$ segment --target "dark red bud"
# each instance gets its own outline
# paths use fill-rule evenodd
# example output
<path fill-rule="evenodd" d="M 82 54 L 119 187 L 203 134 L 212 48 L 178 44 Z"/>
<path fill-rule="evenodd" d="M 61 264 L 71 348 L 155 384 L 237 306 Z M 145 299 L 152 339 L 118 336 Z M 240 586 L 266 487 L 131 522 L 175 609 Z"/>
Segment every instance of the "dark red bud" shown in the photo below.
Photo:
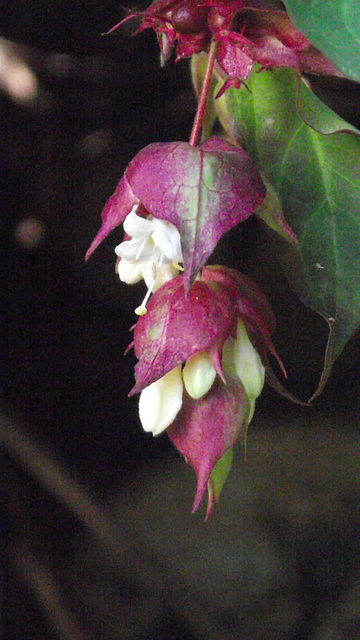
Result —
<path fill-rule="evenodd" d="M 209 13 L 208 18 L 208 25 L 211 31 L 215 32 L 225 30 L 229 30 L 231 27 L 232 17 L 229 17 L 229 15 L 225 15 L 221 13 L 216 9 L 212 8 Z"/>
<path fill-rule="evenodd" d="M 191 2 L 185 2 L 172 11 L 171 17 L 170 21 L 176 32 L 188 35 L 201 33 L 207 26 L 207 19 L 208 9 L 197 7 Z"/>
<path fill-rule="evenodd" d="M 169 9 L 168 9 L 164 12 L 161 13 L 161 18 L 165 20 L 169 23 L 171 24 L 172 22 L 173 9 L 171 8 Z"/>

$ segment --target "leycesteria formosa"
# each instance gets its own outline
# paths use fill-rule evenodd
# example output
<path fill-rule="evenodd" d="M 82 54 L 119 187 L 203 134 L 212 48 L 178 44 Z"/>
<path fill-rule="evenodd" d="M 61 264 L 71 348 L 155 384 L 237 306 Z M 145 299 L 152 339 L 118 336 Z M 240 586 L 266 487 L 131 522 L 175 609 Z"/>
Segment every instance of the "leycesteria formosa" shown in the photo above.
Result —
<path fill-rule="evenodd" d="M 212 146 L 225 151 L 224 159 L 217 154 L 204 180 L 205 186 L 199 186 L 200 179 L 193 180 L 193 187 L 174 187 L 177 177 L 176 172 L 172 182 L 152 182 L 154 195 L 145 175 L 152 170 L 147 162 L 149 147 L 145 149 L 145 165 L 135 163 L 135 171 L 127 170 L 104 210 L 102 226 L 86 256 L 122 221 L 126 237 L 115 249 L 118 258 L 117 269 L 120 279 L 129 284 L 144 280 L 149 290 L 136 312 L 140 317 L 135 327 L 133 343 L 138 362 L 135 368 L 136 383 L 129 395 L 140 393 L 139 414 L 144 430 L 157 435 L 166 430 L 171 440 L 195 470 L 198 478 L 194 509 L 198 507 L 207 488 L 209 494 L 207 516 L 213 511 L 230 467 L 232 446 L 246 431 L 254 411 L 255 400 L 262 391 L 268 351 L 277 356 L 270 337 L 275 325 L 273 314 L 263 294 L 251 280 L 231 269 L 223 267 L 203 267 L 204 263 L 219 238 L 235 223 L 249 216 L 263 199 L 263 183 L 246 154 L 222 141 L 212 140 Z M 198 194 L 191 199 L 191 190 L 209 189 L 213 167 L 227 175 L 230 184 L 236 188 L 240 205 L 236 211 L 234 196 L 226 190 L 219 180 L 219 173 L 214 176 L 222 188 L 220 194 L 208 195 L 209 211 L 199 214 Z M 163 153 L 163 145 L 150 145 L 156 147 L 154 163 L 156 168 L 157 152 Z M 194 240 L 191 228 L 203 230 Z M 250 193 L 240 193 L 240 184 L 245 184 Z M 142 180 L 136 180 L 137 166 L 141 169 Z M 185 155 L 193 148 L 184 143 Z M 245 167 L 245 176 L 239 169 L 239 163 Z M 188 215 L 192 205 L 194 209 L 193 219 Z M 161 197 L 161 185 L 167 198 Z M 182 171 L 183 165 L 179 163 L 178 171 Z M 165 158 L 169 146 L 165 145 Z M 206 155 L 201 164 L 206 165 Z"/>
<path fill-rule="evenodd" d="M 147 293 L 135 312 L 139 317 L 135 327 L 133 344 L 138 361 L 135 368 L 135 384 L 129 395 L 140 394 L 139 413 L 144 430 L 156 436 L 164 431 L 197 473 L 197 487 L 193 508 L 197 509 L 208 489 L 207 517 L 214 510 L 231 465 L 233 444 L 246 432 L 253 415 L 256 399 L 262 391 L 266 370 L 273 385 L 275 378 L 269 367 L 269 353 L 276 358 L 281 370 L 286 373 L 270 338 L 276 324 L 270 305 L 256 284 L 233 269 L 221 266 L 204 266 L 223 234 L 256 213 L 271 227 L 294 243 L 297 237 L 286 223 L 276 196 L 267 180 L 266 187 L 253 161 L 244 149 L 218 137 L 212 137 L 200 143 L 213 71 L 224 80 L 220 94 L 231 85 L 240 86 L 248 77 L 255 62 L 267 69 L 276 66 L 289 66 L 300 72 L 338 73 L 332 66 L 291 23 L 287 15 L 274 2 L 257 0 L 158 0 L 142 13 L 140 31 L 150 27 L 156 30 L 164 60 L 174 45 L 179 58 L 203 51 L 207 52 L 207 66 L 199 96 L 199 102 L 189 142 L 168 142 L 151 144 L 140 151 L 130 163 L 103 211 L 101 227 L 86 254 L 87 258 L 112 231 L 123 224 L 125 235 L 116 248 L 118 276 L 129 285 L 145 279 Z"/>

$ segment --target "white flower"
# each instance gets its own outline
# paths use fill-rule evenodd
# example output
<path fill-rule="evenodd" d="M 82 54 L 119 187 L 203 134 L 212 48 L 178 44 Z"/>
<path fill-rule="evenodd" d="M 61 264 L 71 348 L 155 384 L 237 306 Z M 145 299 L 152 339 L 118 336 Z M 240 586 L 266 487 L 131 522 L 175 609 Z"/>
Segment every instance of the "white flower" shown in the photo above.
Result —
<path fill-rule="evenodd" d="M 164 431 L 174 420 L 182 405 L 182 399 L 183 387 L 181 373 L 181 365 L 179 365 L 143 390 L 140 395 L 139 406 L 139 414 L 142 425 L 146 432 L 152 432 L 154 436 L 158 435 Z"/>
<path fill-rule="evenodd" d="M 216 372 L 206 351 L 201 351 L 196 353 L 188 359 L 182 371 L 182 365 L 179 365 L 143 390 L 140 395 L 139 406 L 139 414 L 142 425 L 145 431 L 152 432 L 154 436 L 163 432 L 175 419 L 182 406 L 183 384 L 191 397 L 198 399 L 206 394 L 210 389 L 216 377 Z"/>
<path fill-rule="evenodd" d="M 183 379 L 186 390 L 193 399 L 199 399 L 209 391 L 216 377 L 216 371 L 208 355 L 205 351 L 199 351 L 194 354 L 187 360 L 183 369 Z"/>
<path fill-rule="evenodd" d="M 237 339 L 229 338 L 224 346 L 223 355 L 223 367 L 229 367 L 236 374 L 241 381 L 248 397 L 255 400 L 260 394 L 264 385 L 265 373 L 265 369 L 262 363 L 259 355 L 249 339 L 244 321 L 239 320 L 237 327 Z"/>
<path fill-rule="evenodd" d="M 121 243 L 115 248 L 115 252 L 120 258 L 117 268 L 120 279 L 127 284 L 135 284 L 144 278 L 148 291 L 143 302 L 135 311 L 139 316 L 146 312 L 146 304 L 150 294 L 158 289 L 166 282 L 176 276 L 181 268 L 178 263 L 183 261 L 180 236 L 176 226 L 167 221 L 157 219 L 150 215 L 145 218 L 136 214 L 139 205 L 135 205 L 125 219 L 123 225 L 125 232 L 132 238 Z"/>

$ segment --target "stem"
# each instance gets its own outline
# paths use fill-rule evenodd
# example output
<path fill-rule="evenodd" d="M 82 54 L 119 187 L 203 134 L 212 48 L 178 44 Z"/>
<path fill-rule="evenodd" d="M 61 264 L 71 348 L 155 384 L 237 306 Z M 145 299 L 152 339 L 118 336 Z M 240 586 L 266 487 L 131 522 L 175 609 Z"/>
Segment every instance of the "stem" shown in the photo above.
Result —
<path fill-rule="evenodd" d="M 211 43 L 209 51 L 206 71 L 203 83 L 193 126 L 189 142 L 190 146 L 196 146 L 199 140 L 205 109 L 209 94 L 216 53 L 217 43 L 213 40 Z"/>

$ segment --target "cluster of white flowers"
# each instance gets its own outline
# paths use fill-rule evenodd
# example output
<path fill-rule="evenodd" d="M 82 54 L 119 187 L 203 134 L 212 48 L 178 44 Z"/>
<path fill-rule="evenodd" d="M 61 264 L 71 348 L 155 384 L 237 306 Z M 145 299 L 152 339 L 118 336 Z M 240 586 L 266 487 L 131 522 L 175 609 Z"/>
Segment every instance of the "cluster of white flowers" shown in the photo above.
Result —
<path fill-rule="evenodd" d="M 180 364 L 158 380 L 147 387 L 141 392 L 139 404 L 139 413 L 141 422 L 145 431 L 150 432 L 155 436 L 163 432 L 175 419 L 182 406 L 183 386 L 192 398 L 196 400 L 208 393 L 214 382 L 216 375 L 216 371 L 206 351 L 199 351 L 189 358 L 183 368 Z M 248 401 L 248 410 L 247 425 L 251 421 L 255 408 L 255 400 L 260 394 L 264 384 L 265 370 L 259 355 L 252 344 L 248 336 L 245 324 L 239 319 L 236 338 L 229 337 L 223 346 L 222 363 L 224 371 L 239 378 L 244 387 Z"/>
<path fill-rule="evenodd" d="M 181 269 L 179 265 L 183 260 L 180 235 L 175 225 L 167 221 L 157 219 L 150 215 L 145 218 L 137 215 L 138 205 L 134 205 L 124 221 L 123 225 L 125 232 L 132 238 L 118 245 L 115 249 L 116 254 L 120 259 L 117 268 L 120 279 L 127 284 L 134 284 L 144 279 L 148 289 L 147 293 L 142 303 L 135 311 L 139 315 L 146 314 L 146 304 L 151 294 L 161 287 L 164 283 L 178 275 Z"/>

